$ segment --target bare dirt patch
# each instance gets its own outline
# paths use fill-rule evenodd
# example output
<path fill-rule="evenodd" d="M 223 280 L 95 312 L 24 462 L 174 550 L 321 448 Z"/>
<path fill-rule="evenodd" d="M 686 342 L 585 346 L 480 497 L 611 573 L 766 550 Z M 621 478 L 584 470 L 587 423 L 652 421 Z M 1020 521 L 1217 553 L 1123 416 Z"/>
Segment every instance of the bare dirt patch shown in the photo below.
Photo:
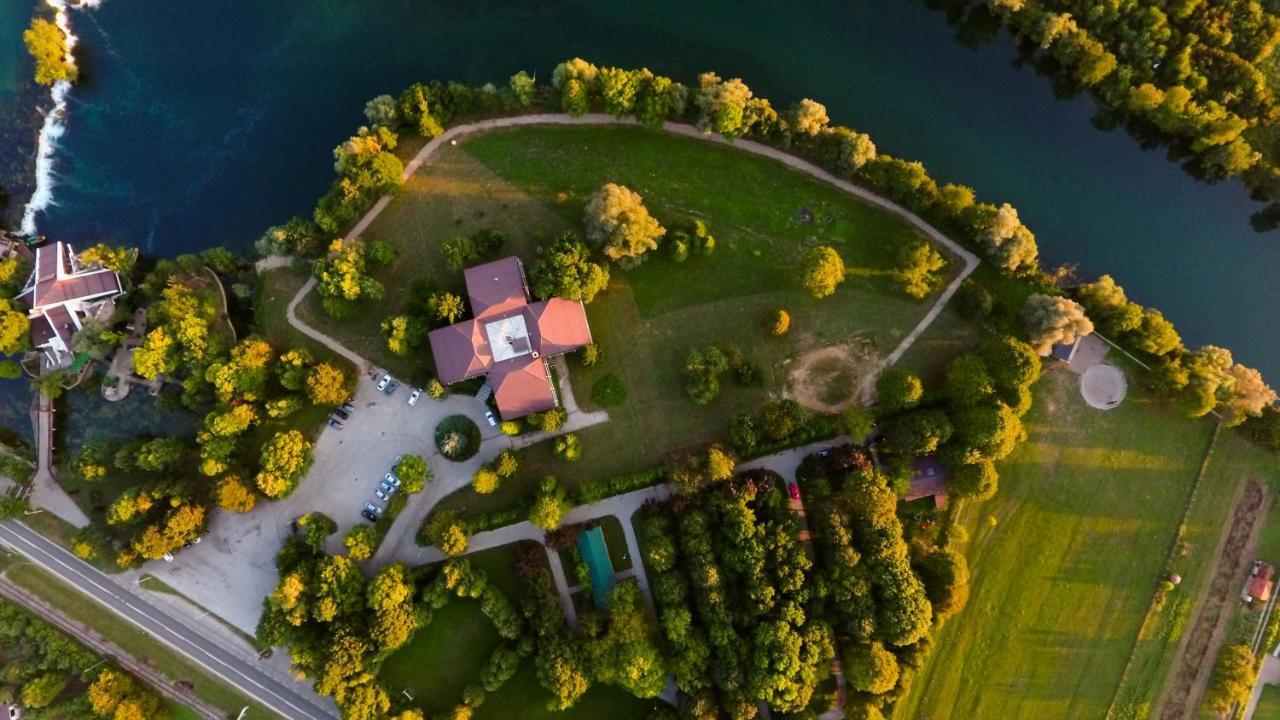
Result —
<path fill-rule="evenodd" d="M 825 413 L 837 413 L 854 404 L 870 405 L 874 400 L 874 381 L 883 363 L 869 340 L 861 339 L 811 350 L 796 358 L 788 375 L 790 390 L 795 400 L 807 409 Z"/>
<path fill-rule="evenodd" d="M 1266 493 L 1261 484 L 1251 478 L 1233 512 L 1209 589 L 1196 616 L 1194 625 L 1187 635 L 1165 692 L 1159 717 L 1163 720 L 1179 720 L 1196 716 L 1202 695 L 1208 683 L 1218 651 L 1223 641 L 1233 599 L 1257 544 L 1267 504 Z"/>

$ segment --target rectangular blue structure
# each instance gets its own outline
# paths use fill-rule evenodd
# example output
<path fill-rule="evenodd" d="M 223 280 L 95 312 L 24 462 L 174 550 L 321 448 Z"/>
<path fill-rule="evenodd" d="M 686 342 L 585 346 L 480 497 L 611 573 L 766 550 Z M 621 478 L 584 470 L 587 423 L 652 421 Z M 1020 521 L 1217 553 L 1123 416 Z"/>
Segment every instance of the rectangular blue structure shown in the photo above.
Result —
<path fill-rule="evenodd" d="M 594 605 L 600 609 L 606 609 L 608 592 L 615 586 L 614 571 L 601 528 L 597 527 L 580 533 L 578 540 L 578 549 L 590 572 Z"/>

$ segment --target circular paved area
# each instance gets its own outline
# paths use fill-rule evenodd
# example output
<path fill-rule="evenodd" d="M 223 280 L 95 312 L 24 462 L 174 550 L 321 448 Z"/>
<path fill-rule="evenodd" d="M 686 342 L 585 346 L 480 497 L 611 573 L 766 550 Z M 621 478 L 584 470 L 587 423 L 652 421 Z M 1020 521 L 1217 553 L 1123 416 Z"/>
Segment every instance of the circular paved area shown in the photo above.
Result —
<path fill-rule="evenodd" d="M 1085 401 L 1092 407 L 1105 410 L 1113 408 L 1120 404 L 1124 399 L 1127 391 L 1127 384 L 1123 372 L 1113 366 L 1105 364 L 1098 364 L 1086 369 L 1081 378 L 1081 393 Z"/>

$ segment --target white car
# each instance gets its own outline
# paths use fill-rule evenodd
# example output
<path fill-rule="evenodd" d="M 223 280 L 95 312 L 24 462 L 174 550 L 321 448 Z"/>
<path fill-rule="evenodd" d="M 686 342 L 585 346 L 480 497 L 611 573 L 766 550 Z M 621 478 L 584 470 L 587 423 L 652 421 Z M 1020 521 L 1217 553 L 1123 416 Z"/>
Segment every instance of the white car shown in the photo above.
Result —
<path fill-rule="evenodd" d="M 384 374 L 377 384 L 377 389 L 380 391 L 385 391 L 385 390 L 392 380 L 391 376 L 388 374 Z"/>
<path fill-rule="evenodd" d="M 415 388 L 412 392 L 408 398 L 408 406 L 415 406 L 423 391 L 419 388 Z"/>
<path fill-rule="evenodd" d="M 496 427 L 498 424 L 493 412 L 487 410 L 484 415 L 484 416 L 490 427 Z"/>
<path fill-rule="evenodd" d="M 163 560 L 167 563 L 172 563 L 174 560 L 174 556 L 170 553 L 166 552 L 163 556 Z"/>

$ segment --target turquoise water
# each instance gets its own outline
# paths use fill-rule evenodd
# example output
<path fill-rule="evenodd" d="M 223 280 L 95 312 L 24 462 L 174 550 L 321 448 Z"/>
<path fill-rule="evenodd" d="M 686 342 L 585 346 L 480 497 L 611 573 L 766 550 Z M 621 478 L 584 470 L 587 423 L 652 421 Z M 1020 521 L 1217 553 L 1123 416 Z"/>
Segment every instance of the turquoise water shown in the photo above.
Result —
<path fill-rule="evenodd" d="M 1238 183 L 1207 185 L 1188 176 L 1158 148 L 1146 149 L 1123 131 L 1100 131 L 1091 120 L 1097 108 L 1090 98 L 1056 99 L 1050 81 L 1020 66 L 1012 40 L 1001 34 L 975 50 L 959 42 L 943 13 L 909 0 L 807 3 L 803 12 L 766 2 L 650 3 L 557 2 L 447 3 L 412 0 L 233 0 L 177 3 L 170 0 L 105 0 L 101 8 L 73 16 L 82 39 L 84 83 L 73 93 L 68 133 L 59 157 L 58 205 L 42 217 L 42 230 L 83 244 L 105 238 L 166 256 L 222 243 L 244 248 L 267 226 L 308 208 L 332 178 L 330 150 L 359 124 L 365 99 L 428 78 L 502 82 L 518 68 L 545 75 L 562 58 L 578 54 L 603 64 L 645 65 L 690 83 L 702 69 L 740 76 L 779 106 L 806 95 L 826 103 L 833 119 L 869 132 L 891 154 L 924 161 L 937 178 L 972 184 L 983 198 L 1016 204 L 1050 263 L 1074 261 L 1087 273 L 1111 272 L 1135 299 L 1164 309 L 1192 344 L 1212 342 L 1232 348 L 1240 359 L 1280 379 L 1280 332 L 1270 315 L 1280 303 L 1280 285 L 1270 281 L 1280 261 L 1277 233 L 1256 234 L 1247 219 L 1257 207 Z"/>

